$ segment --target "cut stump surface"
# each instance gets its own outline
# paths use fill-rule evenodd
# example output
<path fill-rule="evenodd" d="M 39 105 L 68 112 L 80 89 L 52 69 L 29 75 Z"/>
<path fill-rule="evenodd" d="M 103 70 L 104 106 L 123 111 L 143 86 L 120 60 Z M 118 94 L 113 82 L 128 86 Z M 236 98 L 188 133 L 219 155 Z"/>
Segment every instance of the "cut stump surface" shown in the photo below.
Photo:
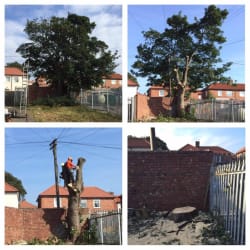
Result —
<path fill-rule="evenodd" d="M 195 207 L 187 206 L 186 207 L 182 207 L 173 209 L 169 215 L 169 219 L 174 221 L 175 222 L 179 222 L 191 220 L 194 216 L 196 216 L 198 212 L 196 208 Z"/>

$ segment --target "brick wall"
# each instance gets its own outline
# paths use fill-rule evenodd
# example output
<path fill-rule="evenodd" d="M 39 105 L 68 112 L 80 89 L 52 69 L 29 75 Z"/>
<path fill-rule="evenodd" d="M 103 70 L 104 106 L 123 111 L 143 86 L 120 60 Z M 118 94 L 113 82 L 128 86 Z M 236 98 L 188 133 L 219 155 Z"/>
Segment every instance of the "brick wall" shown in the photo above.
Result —
<path fill-rule="evenodd" d="M 37 238 L 41 240 L 47 240 L 50 236 L 54 235 L 58 237 L 62 237 L 65 233 L 65 229 L 61 221 L 65 219 L 65 209 L 20 209 L 5 207 L 5 244 L 10 244 L 11 242 L 15 242 L 19 240 L 25 240 L 27 241 L 32 239 Z"/>
<path fill-rule="evenodd" d="M 199 209 L 206 210 L 208 204 L 207 203 L 209 179 L 210 167 L 212 163 L 213 155 L 211 152 L 172 152 L 128 152 L 128 208 L 141 208 L 145 206 L 150 209 L 161 210 L 170 210 L 177 207 L 186 206 L 194 206 Z"/>
<path fill-rule="evenodd" d="M 28 89 L 28 99 L 29 103 L 31 103 L 37 99 L 39 98 L 54 97 L 56 96 L 56 90 L 51 87 L 39 87 L 36 85 L 30 85 Z"/>
<path fill-rule="evenodd" d="M 171 107 L 170 106 L 171 99 L 168 97 L 149 97 L 145 95 L 140 94 L 136 94 L 136 120 L 138 121 L 151 119 L 156 117 L 161 114 L 170 114 Z"/>

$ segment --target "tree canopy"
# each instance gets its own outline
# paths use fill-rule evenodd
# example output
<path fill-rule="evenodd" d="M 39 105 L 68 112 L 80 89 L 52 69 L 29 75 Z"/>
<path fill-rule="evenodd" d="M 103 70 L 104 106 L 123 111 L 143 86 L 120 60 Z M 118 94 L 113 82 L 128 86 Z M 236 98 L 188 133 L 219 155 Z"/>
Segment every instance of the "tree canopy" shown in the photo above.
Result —
<path fill-rule="evenodd" d="M 5 182 L 6 182 L 14 187 L 20 192 L 20 196 L 22 200 L 23 200 L 25 196 L 27 193 L 24 187 L 23 186 L 22 181 L 17 178 L 10 173 L 9 172 L 5 172 Z"/>
<path fill-rule="evenodd" d="M 187 17 L 180 12 L 167 19 L 167 28 L 162 32 L 151 29 L 143 32 L 145 42 L 137 47 L 138 54 L 134 63 L 132 73 L 137 76 L 147 77 L 148 85 L 160 85 L 171 86 L 171 90 L 175 99 L 174 103 L 176 107 L 178 117 L 184 110 L 184 97 L 186 89 L 193 90 L 213 81 L 227 81 L 228 79 L 223 76 L 224 72 L 228 71 L 232 63 L 228 62 L 223 64 L 220 55 L 221 46 L 226 40 L 221 29 L 221 25 L 228 15 L 227 9 L 222 10 L 213 5 L 209 5 L 205 10 L 204 16 L 199 19 L 195 18 L 193 22 L 189 23 Z"/>
<path fill-rule="evenodd" d="M 103 76 L 111 75 L 116 67 L 115 61 L 118 57 L 118 52 L 111 53 L 106 43 L 91 35 L 96 25 L 94 22 L 90 22 L 88 17 L 69 13 L 66 19 L 53 16 L 49 19 L 40 19 L 28 20 L 24 31 L 27 35 L 30 42 L 22 44 L 17 48 L 17 52 L 21 53 L 22 57 L 26 59 L 25 63 L 29 65 L 29 69 L 31 70 L 35 77 L 43 76 L 50 80 L 53 86 L 57 88 L 59 94 L 68 94 L 70 90 L 78 90 L 81 88 L 87 89 L 99 85 L 102 81 Z"/>

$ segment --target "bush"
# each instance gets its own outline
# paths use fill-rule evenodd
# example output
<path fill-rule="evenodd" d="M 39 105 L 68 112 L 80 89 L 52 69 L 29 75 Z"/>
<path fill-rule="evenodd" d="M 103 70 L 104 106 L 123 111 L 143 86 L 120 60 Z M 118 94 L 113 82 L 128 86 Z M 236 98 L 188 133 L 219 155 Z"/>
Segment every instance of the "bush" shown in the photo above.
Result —
<path fill-rule="evenodd" d="M 43 105 L 52 107 L 57 106 L 72 106 L 76 105 L 76 104 L 75 100 L 67 96 L 62 96 L 58 97 L 53 97 L 39 98 L 34 101 L 33 101 L 32 105 Z"/>

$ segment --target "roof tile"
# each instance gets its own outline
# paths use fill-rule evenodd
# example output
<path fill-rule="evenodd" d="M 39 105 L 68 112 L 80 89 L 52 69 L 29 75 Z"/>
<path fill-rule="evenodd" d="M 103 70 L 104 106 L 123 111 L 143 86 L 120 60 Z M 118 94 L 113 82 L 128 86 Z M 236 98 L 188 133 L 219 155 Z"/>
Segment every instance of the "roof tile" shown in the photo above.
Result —
<path fill-rule="evenodd" d="M 22 76 L 23 74 L 22 70 L 18 68 L 14 67 L 5 67 L 5 75 L 10 76 Z"/>

